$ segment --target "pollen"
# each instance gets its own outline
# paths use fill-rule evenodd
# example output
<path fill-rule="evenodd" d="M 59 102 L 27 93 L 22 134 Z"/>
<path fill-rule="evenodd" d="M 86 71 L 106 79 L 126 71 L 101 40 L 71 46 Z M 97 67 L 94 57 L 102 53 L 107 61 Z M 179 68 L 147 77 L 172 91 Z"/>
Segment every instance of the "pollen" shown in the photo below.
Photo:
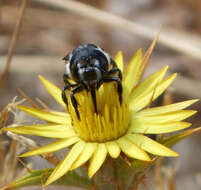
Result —
<path fill-rule="evenodd" d="M 71 116 L 72 121 L 72 125 L 75 131 L 80 138 L 88 142 L 102 142 L 111 141 L 117 139 L 122 136 L 127 132 L 129 126 L 130 116 L 129 110 L 127 105 L 124 101 L 120 104 L 119 100 L 119 96 L 117 92 L 117 88 L 116 83 L 112 82 L 110 83 L 106 83 L 102 84 L 100 88 L 96 90 L 97 110 L 97 114 L 95 111 L 94 106 L 90 92 L 85 90 L 76 94 L 75 97 L 78 103 L 78 109 L 80 116 L 79 120 L 77 116 L 74 108 L 70 100 L 69 94 L 68 90 L 66 93 L 68 100 L 68 110 Z"/>

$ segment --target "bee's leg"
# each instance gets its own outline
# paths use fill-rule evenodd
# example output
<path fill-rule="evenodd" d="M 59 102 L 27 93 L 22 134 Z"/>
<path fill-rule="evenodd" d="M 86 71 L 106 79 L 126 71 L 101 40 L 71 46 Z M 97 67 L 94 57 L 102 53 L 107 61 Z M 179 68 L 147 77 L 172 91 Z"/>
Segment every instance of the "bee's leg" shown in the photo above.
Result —
<path fill-rule="evenodd" d="M 65 104 L 68 106 L 68 103 L 65 91 L 71 88 L 71 86 L 72 85 L 68 84 L 65 86 L 64 87 L 62 90 L 62 98 Z"/>
<path fill-rule="evenodd" d="M 65 85 L 62 91 L 62 98 L 65 104 L 68 106 L 68 103 L 65 91 L 71 89 L 69 88 L 75 87 L 78 85 L 76 84 L 71 84 L 68 80 L 69 78 L 67 74 L 65 74 L 64 73 L 63 78 Z"/>
<path fill-rule="evenodd" d="M 65 92 L 65 86 L 62 90 L 62 99 L 67 106 L 68 108 L 68 103 L 67 98 Z"/>
<path fill-rule="evenodd" d="M 122 101 L 122 93 L 123 91 L 121 81 L 119 78 L 113 77 L 106 77 L 108 78 L 104 78 L 103 81 L 104 82 L 110 82 L 115 81 L 117 84 L 117 89 L 119 97 L 119 101 L 121 105 Z"/>
<path fill-rule="evenodd" d="M 79 92 L 83 90 L 83 87 L 81 86 L 79 86 L 75 88 L 70 92 L 70 96 L 72 104 L 75 110 L 77 116 L 80 121 L 80 115 L 77 107 L 78 105 L 74 95 Z"/>
<path fill-rule="evenodd" d="M 93 103 L 94 105 L 95 112 L 97 113 L 97 108 L 96 95 L 95 88 L 93 85 L 90 89 L 91 94 Z"/>
<path fill-rule="evenodd" d="M 63 76 L 63 80 L 65 84 L 70 84 L 68 80 L 69 78 L 68 74 L 64 73 Z"/>
<path fill-rule="evenodd" d="M 117 72 L 118 72 L 118 76 L 120 79 L 121 81 L 122 79 L 122 72 L 121 71 L 117 66 L 113 59 L 111 59 L 111 63 L 113 66 L 113 67 L 109 72 L 109 74 L 113 74 Z"/>
<path fill-rule="evenodd" d="M 89 91 L 89 87 L 82 81 L 81 80 L 81 84 L 85 90 Z"/>
<path fill-rule="evenodd" d="M 118 74 L 118 76 L 121 81 L 122 79 L 122 74 L 121 70 L 117 67 L 112 68 L 108 73 L 111 74 L 119 73 Z"/>
<path fill-rule="evenodd" d="M 98 81 L 98 83 L 96 85 L 96 89 L 98 90 L 103 83 L 103 80 L 102 80 Z"/>

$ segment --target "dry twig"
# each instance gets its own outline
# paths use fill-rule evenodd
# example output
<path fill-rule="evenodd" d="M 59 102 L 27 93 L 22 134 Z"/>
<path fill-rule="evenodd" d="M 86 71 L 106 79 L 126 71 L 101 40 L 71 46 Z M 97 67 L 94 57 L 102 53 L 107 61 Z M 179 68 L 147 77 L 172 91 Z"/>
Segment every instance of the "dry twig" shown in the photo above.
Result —
<path fill-rule="evenodd" d="M 25 137 L 21 135 L 15 134 L 11 132 L 7 132 L 7 135 L 14 140 L 15 140 L 21 144 L 25 147 L 26 147 L 30 150 L 32 150 L 38 148 L 39 146 L 35 141 L 29 138 Z M 46 160 L 50 163 L 56 166 L 59 162 L 59 161 L 55 154 L 51 153 L 46 153 L 48 154 L 41 154 L 40 157 L 44 158 Z"/>
<path fill-rule="evenodd" d="M 10 63 L 11 65 L 11 61 L 16 47 L 16 45 L 19 35 L 22 24 L 23 18 L 24 15 L 27 2 L 27 0 L 23 0 L 22 5 L 20 9 L 20 12 L 16 25 L 12 38 L 9 49 L 8 54 L 8 56 L 5 68 L 0 78 L 0 87 L 2 86 L 8 74 Z"/>
<path fill-rule="evenodd" d="M 0 23 L 1 25 L 2 12 L 2 0 L 0 0 Z"/>

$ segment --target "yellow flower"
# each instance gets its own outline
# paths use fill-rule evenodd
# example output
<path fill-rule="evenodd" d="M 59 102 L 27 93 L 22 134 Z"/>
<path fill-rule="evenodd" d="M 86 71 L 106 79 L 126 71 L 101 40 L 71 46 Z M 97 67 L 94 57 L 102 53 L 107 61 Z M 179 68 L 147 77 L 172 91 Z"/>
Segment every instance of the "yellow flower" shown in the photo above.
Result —
<path fill-rule="evenodd" d="M 177 156 L 177 153 L 161 144 L 148 137 L 147 134 L 160 134 L 172 132 L 187 128 L 192 124 L 181 121 L 196 113 L 192 110 L 183 110 L 198 100 L 191 100 L 164 106 L 149 108 L 150 103 L 163 93 L 176 77 L 176 74 L 165 77 L 168 67 L 166 66 L 155 73 L 142 82 L 141 80 L 151 49 L 142 59 L 142 50 L 139 50 L 131 60 L 124 73 L 123 69 L 123 59 L 120 51 L 115 58 L 116 63 L 123 73 L 123 78 L 122 82 L 123 90 L 123 100 L 121 106 L 118 98 L 117 87 L 115 83 L 104 83 L 96 92 L 98 114 L 95 114 L 94 107 L 90 93 L 83 91 L 75 95 L 78 102 L 78 108 L 80 116 L 80 120 L 78 119 L 70 100 L 67 112 L 47 111 L 30 107 L 20 106 L 18 108 L 23 111 L 47 122 L 46 124 L 42 124 L 26 126 L 10 127 L 2 129 L 5 131 L 10 131 L 21 134 L 42 136 L 56 139 L 55 141 L 47 145 L 21 155 L 23 157 L 53 152 L 70 146 L 70 150 L 65 157 L 55 169 L 46 182 L 46 186 L 64 175 L 68 171 L 73 170 L 81 166 L 89 160 L 88 174 L 90 178 L 99 170 L 108 155 L 115 159 L 120 156 L 121 151 L 130 158 L 142 160 L 146 161 L 150 161 L 150 155 L 167 156 Z M 66 108 L 66 106 L 62 100 L 61 95 L 61 90 L 53 84 L 41 76 L 40 79 L 47 90 L 59 104 Z M 68 90 L 65 94 L 69 97 Z"/>

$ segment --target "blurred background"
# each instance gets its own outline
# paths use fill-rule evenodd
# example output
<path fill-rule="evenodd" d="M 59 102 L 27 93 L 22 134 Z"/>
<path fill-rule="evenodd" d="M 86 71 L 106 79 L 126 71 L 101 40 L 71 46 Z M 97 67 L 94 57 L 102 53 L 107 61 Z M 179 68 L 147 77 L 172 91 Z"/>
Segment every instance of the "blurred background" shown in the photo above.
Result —
<path fill-rule="evenodd" d="M 62 88 L 63 84 L 62 78 L 65 67 L 64 62 L 62 58 L 77 46 L 83 43 L 93 43 L 100 46 L 113 57 L 120 50 L 122 50 L 125 62 L 129 61 L 134 53 L 140 48 L 145 52 L 162 24 L 162 29 L 159 41 L 152 55 L 146 74 L 147 76 L 165 65 L 169 65 L 169 74 L 177 71 L 178 75 L 170 90 L 174 102 L 201 97 L 201 0 L 129 0 L 125 1 L 121 0 L 86 0 L 72 1 L 76 4 L 69 5 L 67 0 L 52 1 L 42 0 L 10 0 L 0 1 L 0 98 L 0 111 L 17 95 L 19 100 L 22 98 L 16 88 L 22 89 L 27 95 L 33 99 L 38 97 L 51 108 L 61 109 L 47 93 L 38 79 L 38 74 L 42 75 L 57 85 Z M 201 189 L 201 134 L 196 134 L 174 147 L 175 150 L 180 153 L 180 158 L 166 159 L 165 164 L 162 168 L 161 175 L 167 178 L 169 174 L 175 177 L 176 188 L 167 187 L 168 190 L 197 190 Z M 152 170 L 145 180 L 145 185 L 140 188 L 144 189 L 162 189 L 155 177 Z M 190 119 L 194 127 L 201 126 L 201 103 L 198 103 L 192 108 L 198 110 L 198 114 Z M 34 157 L 34 168 L 38 168 L 48 166 L 48 164 Z M 124 18 L 123 20 L 98 14 L 96 9 Z M 87 10 L 83 4 L 92 7 L 94 11 Z M 83 3 L 76 6 L 77 2 Z M 40 144 L 44 144 L 43 140 Z"/>

